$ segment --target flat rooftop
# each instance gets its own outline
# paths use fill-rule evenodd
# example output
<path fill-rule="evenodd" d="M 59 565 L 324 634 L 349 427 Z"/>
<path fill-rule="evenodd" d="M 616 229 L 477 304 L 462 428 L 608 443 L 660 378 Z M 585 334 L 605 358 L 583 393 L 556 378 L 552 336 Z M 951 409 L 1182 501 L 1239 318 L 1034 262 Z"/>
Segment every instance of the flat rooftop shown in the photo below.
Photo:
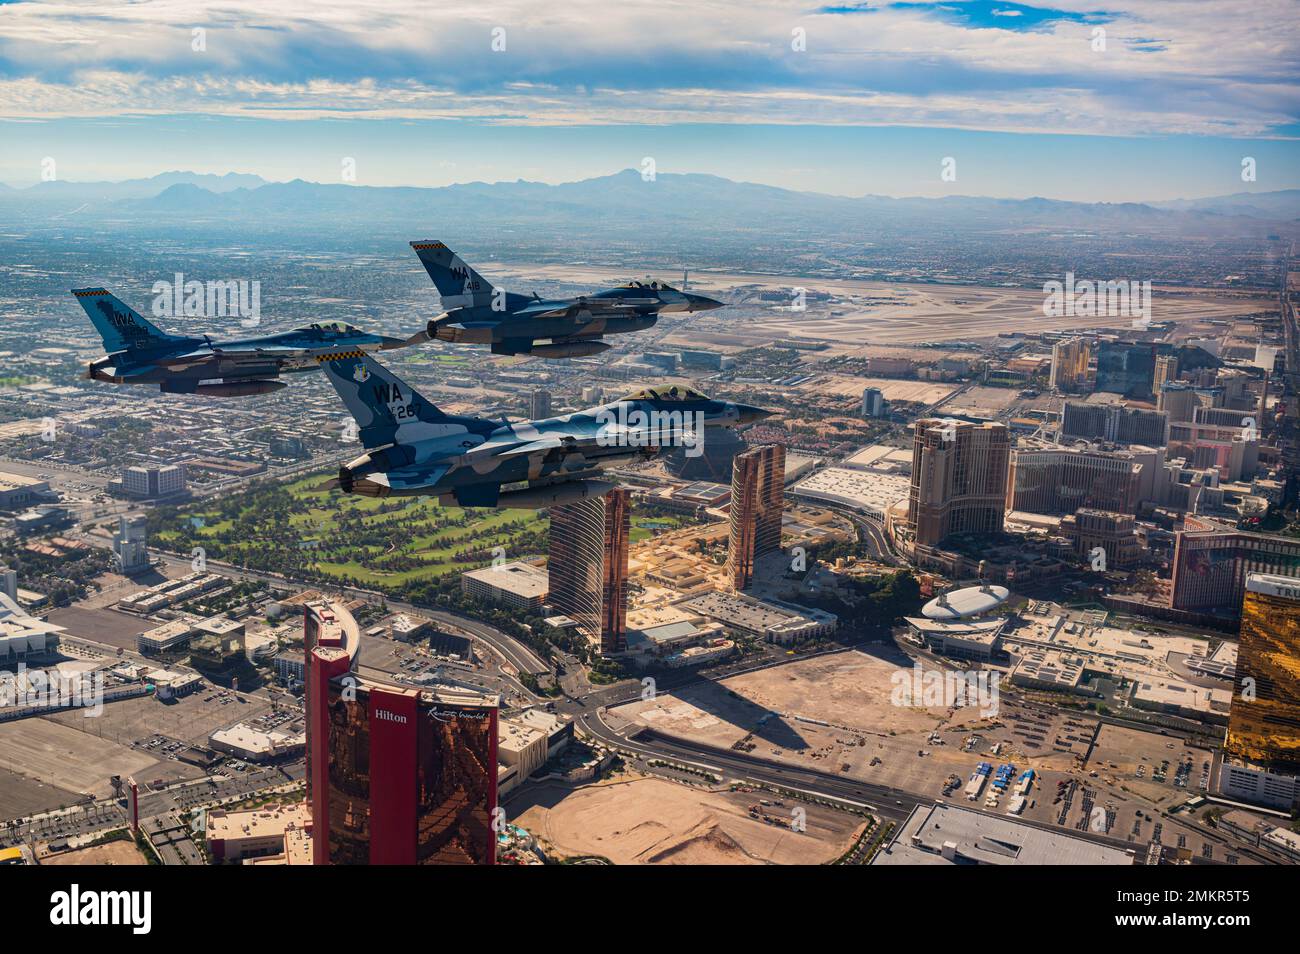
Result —
<path fill-rule="evenodd" d="M 1232 699 L 1231 689 L 1201 687 L 1184 681 L 1152 679 L 1136 682 L 1132 697 L 1134 702 L 1162 708 L 1172 706 L 1182 710 L 1193 711 L 1206 715 L 1228 715 Z"/>
<path fill-rule="evenodd" d="M 500 719 L 498 723 L 498 752 L 516 754 L 547 737 L 548 733 L 539 727 L 508 719 Z"/>
<path fill-rule="evenodd" d="M 544 598 L 548 590 L 548 575 L 545 570 L 529 563 L 514 562 L 467 571 L 462 576 L 525 598 Z"/>
<path fill-rule="evenodd" d="M 694 637 L 699 631 L 693 622 L 686 620 L 642 628 L 641 633 L 650 641 L 657 644 L 666 644 Z"/>
<path fill-rule="evenodd" d="M 7 491 L 46 485 L 48 481 L 22 474 L 0 471 L 0 491 Z"/>
<path fill-rule="evenodd" d="M 878 471 L 855 470 L 844 467 L 827 467 L 798 482 L 790 488 L 790 493 L 796 496 L 842 504 L 870 512 L 883 513 L 896 503 L 907 498 L 910 491 L 910 477 Z"/>
<path fill-rule="evenodd" d="M 290 750 L 305 744 L 305 730 L 294 731 L 266 730 L 259 729 L 245 721 L 232 726 L 215 731 L 209 735 L 210 744 L 264 757 L 275 755 L 283 751 Z"/>
<path fill-rule="evenodd" d="M 1131 852 L 1061 832 L 1037 828 L 1017 820 L 955 805 L 935 804 L 917 806 L 898 830 L 892 842 L 872 860 L 872 865 L 1133 865 L 1136 857 Z"/>
<path fill-rule="evenodd" d="M 9 598 L 6 594 L 0 593 L 0 652 L 7 654 L 11 648 L 19 652 L 38 651 L 45 647 L 47 637 L 56 635 L 65 631 L 64 627 L 29 615 L 19 604 Z"/>
<path fill-rule="evenodd" d="M 843 460 L 843 465 L 847 467 L 891 471 L 910 475 L 913 461 L 913 450 L 875 443 L 863 448 Z"/>
<path fill-rule="evenodd" d="M 270 808 L 231 812 L 216 810 L 209 811 L 206 816 L 206 834 L 208 839 L 238 840 L 248 838 L 283 836 L 288 826 L 301 827 L 310 822 L 310 813 L 305 802 L 288 805 L 281 805 Z"/>
<path fill-rule="evenodd" d="M 160 640 L 181 635 L 187 635 L 193 630 L 193 623 L 186 619 L 172 620 L 145 632 L 143 635 L 148 638 Z"/>
<path fill-rule="evenodd" d="M 764 631 L 796 623 L 834 620 L 834 615 L 812 608 L 795 608 L 793 604 L 762 600 L 744 595 L 719 592 L 709 592 L 681 604 L 705 616 L 722 622 L 741 626 L 756 631 Z"/>
<path fill-rule="evenodd" d="M 195 629 L 210 635 L 225 635 L 242 631 L 246 628 L 243 622 L 222 616 L 214 616 L 194 624 Z"/>
<path fill-rule="evenodd" d="M 1004 646 L 1014 658 L 1033 658 L 1037 652 L 1054 652 L 1077 658 L 1085 671 L 1109 678 L 1122 678 L 1132 681 L 1149 681 L 1163 677 L 1170 672 L 1167 661 L 1173 656 L 1189 663 L 1207 658 L 1208 641 L 1182 635 L 1145 633 L 1105 625 L 1106 613 L 1069 611 L 1056 604 L 1040 601 L 1031 601 L 1022 611 L 1012 616 L 1002 636 Z"/>
<path fill-rule="evenodd" d="M 711 506 L 726 502 L 730 496 L 730 487 L 726 485 L 704 481 L 697 481 L 676 489 L 672 494 L 676 498 L 696 500 Z"/>

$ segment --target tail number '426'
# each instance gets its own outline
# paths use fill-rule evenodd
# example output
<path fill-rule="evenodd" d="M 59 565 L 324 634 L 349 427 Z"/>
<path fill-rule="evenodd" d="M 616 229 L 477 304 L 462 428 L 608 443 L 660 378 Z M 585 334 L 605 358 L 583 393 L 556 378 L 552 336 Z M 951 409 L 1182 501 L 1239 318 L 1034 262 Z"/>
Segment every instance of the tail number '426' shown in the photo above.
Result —
<path fill-rule="evenodd" d="M 380 382 L 372 387 L 372 393 L 377 400 L 387 406 L 393 418 L 398 421 L 413 419 L 417 417 L 415 402 L 407 403 L 400 388 L 396 383 L 388 382 Z"/>

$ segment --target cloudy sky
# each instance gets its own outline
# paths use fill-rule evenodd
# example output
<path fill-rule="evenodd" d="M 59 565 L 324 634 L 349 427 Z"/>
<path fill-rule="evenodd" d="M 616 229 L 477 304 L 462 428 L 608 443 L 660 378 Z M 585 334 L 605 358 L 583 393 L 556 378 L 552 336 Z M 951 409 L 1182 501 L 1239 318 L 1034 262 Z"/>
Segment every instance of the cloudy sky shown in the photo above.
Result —
<path fill-rule="evenodd" d="M 1294 0 L 1062 0 L 1049 6 L 979 0 L 805 4 L 764 0 L 563 0 L 322 2 L 318 0 L 179 0 L 0 2 L 0 180 L 22 186 L 38 179 L 41 158 L 54 156 L 65 179 L 125 178 L 179 168 L 338 182 L 343 157 L 354 158 L 360 183 L 435 185 L 456 181 L 525 178 L 559 182 L 638 166 L 650 155 L 660 171 L 698 171 L 795 188 L 839 193 L 1032 195 L 1115 201 L 1300 187 L 1300 24 Z M 1259 180 L 1243 184 L 1239 164 L 1254 157 Z M 956 182 L 941 179 L 943 158 L 955 158 Z"/>

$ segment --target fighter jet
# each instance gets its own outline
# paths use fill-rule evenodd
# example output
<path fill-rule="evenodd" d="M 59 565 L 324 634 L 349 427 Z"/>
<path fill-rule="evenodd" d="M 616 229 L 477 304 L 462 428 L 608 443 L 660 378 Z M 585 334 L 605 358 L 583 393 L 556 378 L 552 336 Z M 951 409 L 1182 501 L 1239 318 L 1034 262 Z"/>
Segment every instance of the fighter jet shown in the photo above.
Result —
<path fill-rule="evenodd" d="M 320 356 L 328 377 L 359 426 L 358 437 L 367 452 L 341 467 L 336 485 L 345 492 L 367 496 L 412 495 L 437 496 L 443 504 L 467 507 L 539 508 L 602 495 L 614 485 L 599 479 L 601 467 L 640 456 L 653 456 L 662 448 L 681 446 L 702 451 L 707 427 L 744 425 L 768 417 L 772 412 L 745 404 L 711 399 L 692 389 L 675 385 L 644 390 L 618 401 L 557 417 L 522 423 L 446 414 L 370 356 Z"/>
<path fill-rule="evenodd" d="M 601 339 L 603 335 L 633 332 L 653 327 L 661 313 L 705 311 L 723 306 L 721 301 L 675 288 L 656 280 L 635 281 L 589 295 L 552 301 L 495 288 L 441 241 L 424 240 L 410 243 L 437 288 L 444 313 L 430 320 L 426 330 L 412 337 L 412 343 L 434 339 L 462 343 L 490 344 L 492 353 L 560 358 L 594 355 L 611 347 Z"/>
<path fill-rule="evenodd" d="M 72 289 L 103 341 L 108 356 L 91 362 L 85 376 L 90 379 L 122 384 L 157 384 L 162 392 L 227 397 L 264 393 L 287 386 L 276 378 L 281 374 L 317 370 L 316 356 L 366 352 L 404 347 L 409 341 L 365 332 L 350 325 L 338 323 L 316 323 L 289 332 L 216 343 L 208 336 L 182 336 L 163 332 L 103 288 Z"/>

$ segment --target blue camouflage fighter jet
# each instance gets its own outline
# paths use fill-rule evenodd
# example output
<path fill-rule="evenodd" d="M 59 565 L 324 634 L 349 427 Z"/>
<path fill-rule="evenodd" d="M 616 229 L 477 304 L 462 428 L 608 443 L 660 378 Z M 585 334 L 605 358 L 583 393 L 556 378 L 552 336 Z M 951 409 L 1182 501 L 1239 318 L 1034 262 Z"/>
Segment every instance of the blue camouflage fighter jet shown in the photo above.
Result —
<path fill-rule="evenodd" d="M 446 414 L 371 357 L 358 355 L 319 357 L 329 379 L 358 425 L 357 436 L 367 452 L 341 467 L 336 485 L 345 492 L 369 496 L 412 495 L 437 496 L 443 504 L 466 507 L 539 508 L 602 495 L 614 485 L 598 479 L 601 467 L 638 456 L 654 456 L 661 448 L 682 447 L 701 450 L 707 427 L 740 426 L 768 417 L 772 412 L 745 404 L 712 399 L 690 388 L 674 385 L 647 389 L 608 404 L 552 418 L 520 423 Z"/>
<path fill-rule="evenodd" d="M 317 370 L 317 356 L 391 349 L 407 346 L 408 340 L 369 333 L 342 323 L 316 323 L 288 332 L 215 343 L 210 336 L 183 336 L 164 332 L 103 288 L 72 289 L 103 341 L 108 356 L 89 363 L 86 378 L 120 384 L 157 384 L 162 392 L 227 397 L 266 393 L 287 386 L 277 378 L 282 374 Z"/>
<path fill-rule="evenodd" d="M 588 295 L 555 300 L 509 292 L 494 287 L 441 241 L 426 240 L 410 242 L 441 297 L 442 314 L 429 321 L 426 329 L 409 339 L 414 343 L 436 339 L 450 342 L 488 344 L 494 354 L 563 358 L 586 356 L 605 351 L 611 346 L 602 340 L 603 335 L 634 332 L 653 327 L 661 313 L 698 312 L 722 307 L 723 302 L 654 280 L 636 281 Z"/>

